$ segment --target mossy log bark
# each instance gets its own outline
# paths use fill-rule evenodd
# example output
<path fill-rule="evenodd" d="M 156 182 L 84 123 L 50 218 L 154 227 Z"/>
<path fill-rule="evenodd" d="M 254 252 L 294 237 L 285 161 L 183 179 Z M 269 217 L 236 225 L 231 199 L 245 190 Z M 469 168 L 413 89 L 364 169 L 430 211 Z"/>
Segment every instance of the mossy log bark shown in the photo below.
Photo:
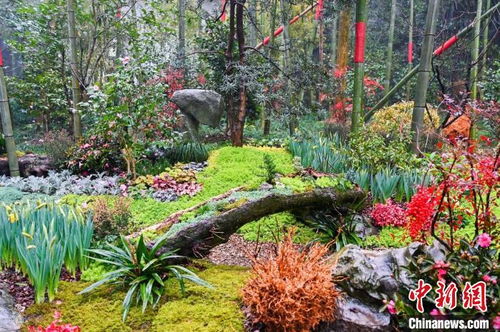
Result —
<path fill-rule="evenodd" d="M 187 256 L 203 256 L 216 246 L 227 241 L 231 235 L 244 225 L 250 222 L 272 214 L 290 210 L 301 210 L 311 208 L 327 208 L 334 209 L 342 213 L 346 213 L 351 210 L 361 208 L 366 199 L 366 195 L 361 189 L 338 193 L 330 187 L 292 195 L 272 194 L 260 199 L 252 201 L 218 215 L 196 223 L 190 224 L 173 235 L 166 243 L 165 250 L 177 250 L 176 254 Z"/>

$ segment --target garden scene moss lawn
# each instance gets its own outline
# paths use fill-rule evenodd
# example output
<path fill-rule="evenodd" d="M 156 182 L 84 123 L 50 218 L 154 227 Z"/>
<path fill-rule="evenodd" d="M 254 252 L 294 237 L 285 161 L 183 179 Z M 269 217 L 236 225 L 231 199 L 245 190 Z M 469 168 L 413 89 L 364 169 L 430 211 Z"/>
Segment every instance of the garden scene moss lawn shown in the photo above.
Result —
<path fill-rule="evenodd" d="M 488 0 L 391 0 L 293 1 L 285 0 L 174 0 L 0 0 L 0 332 L 219 331 L 269 332 L 418 331 L 417 321 L 438 332 L 448 323 L 462 322 L 475 331 L 500 331 L 500 97 L 498 28 L 500 3 Z"/>

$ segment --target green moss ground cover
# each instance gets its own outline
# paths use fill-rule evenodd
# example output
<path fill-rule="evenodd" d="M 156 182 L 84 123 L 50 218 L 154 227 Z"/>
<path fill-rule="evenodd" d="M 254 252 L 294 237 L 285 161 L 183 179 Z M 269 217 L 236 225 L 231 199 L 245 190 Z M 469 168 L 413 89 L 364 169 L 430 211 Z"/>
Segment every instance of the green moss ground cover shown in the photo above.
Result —
<path fill-rule="evenodd" d="M 53 320 L 52 316 L 55 310 L 62 312 L 64 321 L 81 327 L 82 331 L 88 332 L 117 331 L 170 331 L 174 332 L 197 331 L 215 332 L 220 331 L 243 331 L 243 315 L 240 309 L 240 291 L 249 274 L 247 268 L 223 266 L 215 266 L 201 261 L 204 268 L 196 274 L 212 284 L 215 288 L 209 289 L 189 283 L 187 289 L 186 297 L 182 297 L 175 280 L 170 280 L 167 284 L 167 294 L 156 309 L 148 309 L 143 315 L 139 307 L 133 307 L 125 323 L 121 321 L 121 305 L 126 291 L 103 287 L 94 293 L 81 295 L 77 293 L 90 284 L 86 282 L 61 282 L 55 302 L 30 306 L 26 313 L 28 320 L 24 326 L 25 330 L 31 325 L 47 325 Z"/>

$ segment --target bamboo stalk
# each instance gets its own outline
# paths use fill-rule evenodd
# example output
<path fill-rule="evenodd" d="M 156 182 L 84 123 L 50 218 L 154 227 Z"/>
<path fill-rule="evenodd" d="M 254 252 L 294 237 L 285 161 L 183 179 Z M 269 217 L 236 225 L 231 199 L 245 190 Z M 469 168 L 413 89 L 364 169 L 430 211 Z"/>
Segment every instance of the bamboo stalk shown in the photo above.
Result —
<path fill-rule="evenodd" d="M 485 78 L 484 77 L 487 65 L 488 42 L 489 32 L 489 25 L 490 21 L 491 20 L 487 19 L 484 23 L 485 25 L 483 31 L 483 43 L 482 41 L 483 47 L 483 54 L 481 67 L 480 76 L 483 80 Z M 487 11 L 491 6 L 491 0 L 486 0 L 486 5 L 484 9 Z"/>
<path fill-rule="evenodd" d="M 20 176 L 18 159 L 17 157 L 15 140 L 13 136 L 13 130 L 11 117 L 8 97 L 4 73 L 2 56 L 1 53 L 2 50 L 0 48 L 0 112 L 3 132 L 7 153 L 9 168 L 10 176 Z"/>
<path fill-rule="evenodd" d="M 414 0 L 410 0 L 410 5 L 409 3 L 410 8 L 409 21 L 409 25 L 408 46 L 408 72 L 412 72 L 411 71 L 413 67 L 413 36 L 414 14 Z M 406 99 L 410 101 L 411 90 L 411 86 L 409 82 L 408 82 L 406 86 Z"/>
<path fill-rule="evenodd" d="M 480 34 L 481 22 L 480 17 L 481 19 L 482 5 L 482 0 L 477 0 L 477 5 L 476 18 L 474 28 L 474 34 L 472 42 L 471 51 L 471 61 L 472 65 L 470 73 L 470 81 L 471 89 L 470 96 L 472 100 L 476 100 L 478 97 L 478 70 L 479 60 Z"/>
<path fill-rule="evenodd" d="M 366 0 L 358 0 L 356 7 L 356 36 L 354 62 L 354 84 L 353 107 L 351 115 L 351 132 L 356 133 L 360 127 L 360 117 L 362 110 L 362 105 L 364 94 L 364 59 L 365 45 L 366 23 L 367 9 Z"/>
<path fill-rule="evenodd" d="M 420 65 L 418 72 L 417 86 L 415 100 L 415 104 L 413 112 L 411 127 L 412 139 L 411 149 L 415 153 L 419 153 L 419 139 L 424 117 L 428 87 L 432 70 L 433 47 L 435 38 L 436 26 L 440 3 L 440 0 L 430 0 L 429 2 L 426 20 L 426 25 L 423 44 L 421 52 Z"/>
<path fill-rule="evenodd" d="M 386 71 L 384 83 L 384 87 L 385 91 L 389 91 L 391 83 L 393 60 L 392 62 L 393 56 L 394 32 L 395 28 L 396 6 L 396 0 L 392 0 L 391 7 L 390 19 L 389 34 L 386 59 Z"/>

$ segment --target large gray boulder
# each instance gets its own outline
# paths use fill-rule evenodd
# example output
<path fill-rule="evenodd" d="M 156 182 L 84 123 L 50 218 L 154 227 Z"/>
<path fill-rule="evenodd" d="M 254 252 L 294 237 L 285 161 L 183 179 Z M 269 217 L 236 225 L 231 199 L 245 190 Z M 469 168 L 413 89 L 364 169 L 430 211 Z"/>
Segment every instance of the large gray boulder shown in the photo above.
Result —
<path fill-rule="evenodd" d="M 216 128 L 219 126 L 220 121 L 224 108 L 222 96 L 216 92 L 211 90 L 193 89 L 185 89 L 174 92 L 171 99 L 179 108 L 186 119 L 186 123 L 193 139 L 197 141 L 198 133 L 198 128 L 200 123 Z"/>
<path fill-rule="evenodd" d="M 413 287 L 415 283 L 410 277 L 408 272 L 405 268 L 413 257 L 423 253 L 427 253 L 436 261 L 445 260 L 445 250 L 436 240 L 432 246 L 427 246 L 421 243 L 415 242 L 404 248 L 375 250 L 367 250 L 354 245 L 349 245 L 343 248 L 337 255 L 337 264 L 333 271 L 333 275 L 341 280 L 337 283 L 346 293 L 355 298 L 359 299 L 364 303 L 380 304 L 383 299 L 392 297 L 402 287 Z"/>

